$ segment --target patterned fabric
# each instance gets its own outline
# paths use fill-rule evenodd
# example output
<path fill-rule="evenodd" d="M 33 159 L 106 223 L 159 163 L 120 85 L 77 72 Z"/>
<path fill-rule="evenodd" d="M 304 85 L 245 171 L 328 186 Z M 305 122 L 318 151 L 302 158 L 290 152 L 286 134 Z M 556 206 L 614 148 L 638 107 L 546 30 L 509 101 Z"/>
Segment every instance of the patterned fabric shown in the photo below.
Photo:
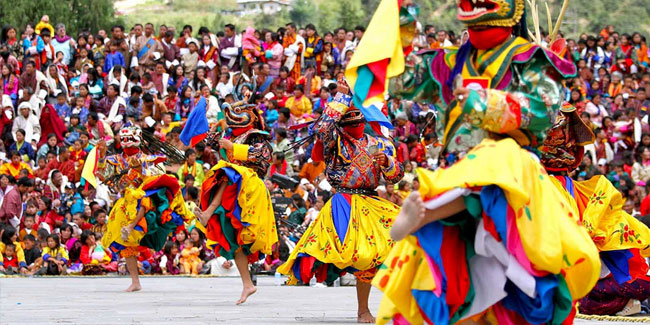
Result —
<path fill-rule="evenodd" d="M 267 132 L 251 129 L 240 135 L 230 139 L 234 143 L 248 145 L 247 156 L 245 160 L 236 160 L 236 157 L 229 157 L 232 162 L 239 165 L 253 169 L 262 179 L 266 174 L 271 162 L 272 147 L 269 141 L 270 136 Z"/>
<path fill-rule="evenodd" d="M 343 194 L 337 193 L 325 205 L 314 222 L 308 227 L 285 264 L 278 268 L 278 272 L 289 275 L 288 284 L 309 283 L 310 279 L 315 276 L 319 282 L 327 281 L 331 283 L 339 276 L 346 272 L 352 272 L 362 281 L 371 279 L 379 265 L 381 265 L 393 245 L 390 235 L 390 229 L 399 211 L 399 207 L 388 201 L 377 197 L 354 194 Z"/>
<path fill-rule="evenodd" d="M 647 299 L 650 294 L 650 283 L 648 278 L 640 279 L 630 282 L 621 284 L 617 283 L 613 277 L 609 277 L 600 280 L 589 294 L 589 295 L 580 300 L 579 309 L 581 313 L 591 315 L 614 315 L 625 307 L 630 299 L 635 299 L 641 301 Z"/>
<path fill-rule="evenodd" d="M 359 188 L 373 190 L 379 185 L 379 181 L 382 176 L 389 185 L 398 183 L 403 178 L 403 166 L 395 159 L 396 151 L 392 143 L 387 138 L 373 137 L 366 134 L 360 139 L 355 139 L 344 132 L 337 122 L 342 118 L 342 114 L 330 112 L 328 105 L 328 110 L 319 121 L 312 126 L 315 136 L 323 143 L 324 151 L 324 157 L 327 164 L 326 171 L 328 182 L 335 187 L 341 187 L 354 189 Z M 374 148 L 379 152 L 385 153 L 389 161 L 389 167 L 383 167 L 374 162 L 370 148 Z"/>
<path fill-rule="evenodd" d="M 271 254 L 272 247 L 278 240 L 275 219 L 269 193 L 263 182 L 252 169 L 220 160 L 208 173 L 201 190 L 201 207 L 204 211 L 212 201 L 215 191 L 223 181 L 228 183 L 224 192 L 221 204 L 209 220 L 206 228 L 207 246 L 214 250 L 218 255 L 230 259 L 234 258 L 235 252 L 241 248 L 247 256 L 258 253 Z"/>
<path fill-rule="evenodd" d="M 161 250 L 168 235 L 174 231 L 185 222 L 189 223 L 194 216 L 186 207 L 181 190 L 175 178 L 167 175 L 145 177 L 142 184 L 138 188 L 128 187 L 122 193 L 122 197 L 117 200 L 110 212 L 107 222 L 107 229 L 102 239 L 102 245 L 117 253 L 129 247 L 145 246 L 155 250 Z M 145 212 L 144 217 L 138 222 L 126 240 L 122 240 L 121 229 L 133 222 L 142 208 Z"/>
<path fill-rule="evenodd" d="M 402 318 L 411 323 L 421 323 L 425 320 L 440 323 L 454 322 L 463 319 L 475 297 L 485 297 L 496 293 L 484 292 L 475 283 L 486 270 L 480 269 L 469 273 L 469 286 L 465 277 L 458 275 L 467 274 L 474 262 L 483 259 L 491 259 L 490 274 L 502 272 L 505 286 L 499 289 L 504 293 L 487 311 L 502 305 L 516 318 L 554 320 L 553 305 L 560 310 L 565 310 L 567 298 L 575 300 L 585 296 L 598 280 L 601 267 L 598 251 L 581 223 L 575 207 L 555 186 L 549 176 L 531 153 L 521 148 L 511 138 L 498 141 L 485 140 L 452 166 L 435 172 L 419 169 L 420 191 L 425 202 L 455 188 L 464 188 L 480 192 L 478 206 L 472 203 L 470 196 L 464 200 L 469 212 L 428 225 L 399 243 L 389 255 L 373 281 L 384 293 L 378 316 L 379 323 Z M 474 249 L 475 223 L 468 213 L 475 218 L 482 218 L 481 228 L 508 251 L 504 259 Z M 530 297 L 519 286 L 505 281 L 512 267 L 528 277 L 534 277 L 534 292 L 545 288 L 547 295 Z M 462 243 L 467 243 L 468 249 L 462 249 Z M 453 258 L 446 255 L 454 249 Z M 456 232 L 450 232 L 450 228 L 457 228 Z M 562 313 L 562 320 L 569 316 Z M 559 289 L 548 291 L 552 286 Z"/>

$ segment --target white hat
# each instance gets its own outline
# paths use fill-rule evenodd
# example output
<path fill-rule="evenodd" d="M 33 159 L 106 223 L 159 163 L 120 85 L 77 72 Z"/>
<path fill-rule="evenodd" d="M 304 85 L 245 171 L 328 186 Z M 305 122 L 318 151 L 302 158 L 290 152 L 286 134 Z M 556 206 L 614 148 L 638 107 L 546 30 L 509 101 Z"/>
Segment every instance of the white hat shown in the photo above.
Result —
<path fill-rule="evenodd" d="M 159 52 L 155 52 L 153 53 L 154 61 L 160 60 L 159 59 L 161 58 L 161 54 Z"/>
<path fill-rule="evenodd" d="M 275 94 L 271 92 L 268 92 L 264 97 L 265 99 L 270 100 L 275 99 Z"/>
<path fill-rule="evenodd" d="M 204 163 L 203 166 L 204 169 L 208 169 L 208 171 L 211 167 L 209 163 Z"/>
<path fill-rule="evenodd" d="M 305 179 L 307 178 L 302 178 L 300 182 L 300 185 L 305 185 L 310 184 L 309 180 Z"/>
<path fill-rule="evenodd" d="M 24 108 L 31 109 L 31 105 L 30 103 L 25 101 L 25 102 L 20 103 L 18 107 L 19 111 L 20 110 Z"/>
<path fill-rule="evenodd" d="M 186 40 L 186 45 L 190 46 L 189 45 L 190 43 L 194 43 L 198 48 L 200 45 L 198 40 L 194 38 L 189 38 L 187 39 Z"/>
<path fill-rule="evenodd" d="M 598 165 L 601 166 L 603 166 L 607 164 L 607 160 L 604 158 L 600 158 L 598 161 Z"/>

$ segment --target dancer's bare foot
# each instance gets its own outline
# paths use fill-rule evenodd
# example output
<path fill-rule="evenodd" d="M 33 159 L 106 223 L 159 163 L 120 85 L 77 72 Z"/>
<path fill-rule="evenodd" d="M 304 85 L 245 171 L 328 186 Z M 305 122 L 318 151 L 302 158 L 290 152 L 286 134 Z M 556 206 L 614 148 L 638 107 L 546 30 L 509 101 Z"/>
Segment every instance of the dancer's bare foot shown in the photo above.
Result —
<path fill-rule="evenodd" d="M 203 212 L 199 207 L 195 207 L 194 211 L 193 211 L 195 215 L 199 221 L 203 226 L 207 226 L 207 224 L 209 220 L 209 216 L 208 216 L 205 214 Z"/>
<path fill-rule="evenodd" d="M 133 229 L 133 226 L 129 225 L 127 225 L 121 229 L 121 239 L 124 241 L 126 241 L 128 238 Z"/>
<path fill-rule="evenodd" d="M 375 318 L 371 313 L 369 310 L 365 310 L 358 313 L 358 323 L 375 323 Z"/>
<path fill-rule="evenodd" d="M 132 292 L 139 291 L 141 290 L 141 285 L 139 284 L 133 284 L 133 283 L 124 291 L 128 292 Z"/>
<path fill-rule="evenodd" d="M 400 211 L 391 229 L 390 236 L 395 240 L 400 240 L 412 233 L 424 218 L 425 209 L 424 204 L 418 191 L 414 191 L 404 200 Z"/>
<path fill-rule="evenodd" d="M 248 297 L 252 295 L 257 291 L 256 287 L 252 286 L 250 287 L 245 287 L 243 288 L 241 297 L 236 303 L 236 305 L 239 305 L 245 303 Z"/>

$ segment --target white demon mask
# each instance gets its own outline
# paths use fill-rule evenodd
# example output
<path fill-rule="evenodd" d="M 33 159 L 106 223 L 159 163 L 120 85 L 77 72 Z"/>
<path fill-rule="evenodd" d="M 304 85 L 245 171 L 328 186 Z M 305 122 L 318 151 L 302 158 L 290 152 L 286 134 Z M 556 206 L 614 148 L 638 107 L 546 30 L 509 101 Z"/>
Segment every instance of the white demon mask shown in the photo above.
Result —
<path fill-rule="evenodd" d="M 119 134 L 120 138 L 120 143 L 122 148 L 139 147 L 141 144 L 142 136 L 142 132 L 140 128 L 135 126 L 130 126 L 121 129 Z"/>

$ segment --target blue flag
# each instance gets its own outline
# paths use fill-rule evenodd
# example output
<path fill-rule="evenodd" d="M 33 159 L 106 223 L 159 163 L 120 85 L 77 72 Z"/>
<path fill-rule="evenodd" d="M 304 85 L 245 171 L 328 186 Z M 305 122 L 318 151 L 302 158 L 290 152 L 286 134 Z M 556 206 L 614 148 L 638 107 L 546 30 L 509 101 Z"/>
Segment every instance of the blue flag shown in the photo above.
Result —
<path fill-rule="evenodd" d="M 180 140 L 186 145 L 192 147 L 204 139 L 205 139 L 209 130 L 209 124 L 206 115 L 206 108 L 207 104 L 205 98 L 201 97 L 199 101 L 195 106 L 193 110 L 190 114 L 180 135 Z"/>

